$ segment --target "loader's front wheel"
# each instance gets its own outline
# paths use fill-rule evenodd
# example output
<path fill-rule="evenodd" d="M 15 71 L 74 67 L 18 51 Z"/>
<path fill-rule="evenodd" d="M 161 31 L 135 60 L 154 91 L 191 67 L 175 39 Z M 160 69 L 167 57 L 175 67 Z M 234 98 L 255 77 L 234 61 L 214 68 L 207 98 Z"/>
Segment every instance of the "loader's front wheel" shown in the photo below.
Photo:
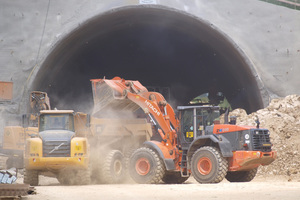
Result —
<path fill-rule="evenodd" d="M 124 181 L 125 177 L 125 170 L 124 157 L 122 153 L 118 150 L 112 150 L 106 157 L 103 165 L 102 174 L 103 182 L 112 184 L 113 183 L 121 183 Z"/>
<path fill-rule="evenodd" d="M 165 169 L 164 164 L 157 154 L 157 153 L 152 150 L 153 149 L 143 147 L 136 150 L 132 155 L 130 159 L 129 168 L 129 173 L 132 179 L 136 182 L 142 184 L 146 184 L 150 183 L 154 184 L 162 182 L 162 178 L 163 178 L 165 173 Z"/>
<path fill-rule="evenodd" d="M 200 183 L 217 183 L 221 182 L 224 178 L 226 174 L 228 168 L 228 164 L 227 160 L 223 157 L 217 148 L 208 146 L 204 146 L 199 149 L 193 154 L 191 162 L 191 169 L 193 177 Z"/>
<path fill-rule="evenodd" d="M 241 171 L 227 172 L 227 174 L 225 178 L 229 181 L 232 182 L 249 182 L 256 176 L 257 170 L 259 168 L 254 168 L 254 169 L 247 171 Z"/>
<path fill-rule="evenodd" d="M 39 182 L 39 175 L 38 171 L 34 170 L 29 170 L 25 169 L 24 172 L 24 181 L 23 179 L 24 184 L 30 184 L 32 186 L 38 186 Z"/>

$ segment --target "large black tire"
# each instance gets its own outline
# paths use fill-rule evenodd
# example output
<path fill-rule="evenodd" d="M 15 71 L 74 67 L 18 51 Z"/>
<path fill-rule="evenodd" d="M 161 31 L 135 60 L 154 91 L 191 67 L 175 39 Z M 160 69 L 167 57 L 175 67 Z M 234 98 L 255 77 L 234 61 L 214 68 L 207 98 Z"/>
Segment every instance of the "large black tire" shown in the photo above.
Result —
<path fill-rule="evenodd" d="M 195 178 L 197 182 L 202 183 L 217 183 L 221 182 L 224 178 L 227 172 L 228 168 L 228 162 L 221 154 L 217 148 L 208 146 L 204 146 L 197 150 L 193 155 L 191 161 L 191 169 L 193 177 Z"/>
<path fill-rule="evenodd" d="M 92 184 L 101 184 L 103 183 L 102 178 L 103 180 L 102 175 L 101 167 L 104 166 L 99 162 L 97 163 L 96 163 L 92 166 L 94 166 L 91 173 L 92 174 L 91 176 L 91 180 Z"/>
<path fill-rule="evenodd" d="M 76 179 L 77 179 L 76 175 L 77 175 L 75 170 L 62 170 L 57 176 L 57 180 L 58 180 L 60 184 L 65 185 L 75 185 L 76 183 Z"/>
<path fill-rule="evenodd" d="M 76 179 L 75 184 L 80 185 L 89 185 L 91 182 L 91 168 L 90 166 L 86 169 L 77 170 L 76 175 Z"/>
<path fill-rule="evenodd" d="M 131 147 L 132 148 L 128 148 L 124 153 L 124 157 L 125 173 L 125 182 L 128 181 L 130 182 L 131 180 L 131 178 L 129 174 L 129 170 L 130 158 L 137 148 Z"/>
<path fill-rule="evenodd" d="M 39 182 L 39 175 L 38 171 L 34 170 L 29 170 L 25 169 L 24 172 L 24 181 L 23 179 L 24 184 L 30 184 L 32 186 L 38 186 Z"/>
<path fill-rule="evenodd" d="M 103 164 L 104 160 L 104 156 L 101 154 L 97 156 L 94 156 L 90 157 L 90 163 L 92 163 L 91 168 L 91 183 L 94 184 L 101 184 L 105 183 L 101 180 L 103 180 L 102 173 Z M 97 155 L 97 152 L 92 152 L 91 155 Z"/>
<path fill-rule="evenodd" d="M 9 169 L 14 167 L 14 162 L 12 157 L 9 157 L 6 161 L 6 169 Z"/>
<path fill-rule="evenodd" d="M 131 147 L 133 148 L 129 148 L 125 151 L 124 155 L 124 159 L 125 169 L 127 169 L 128 171 L 129 167 L 130 159 L 133 153 L 135 152 L 136 148 L 135 148 Z"/>
<path fill-rule="evenodd" d="M 72 170 L 62 170 L 57 176 L 57 180 L 63 185 L 87 185 L 91 183 L 91 175 L 90 166 L 88 169 Z"/>
<path fill-rule="evenodd" d="M 102 180 L 104 183 L 113 184 L 117 183 L 121 183 L 124 181 L 125 177 L 125 170 L 124 157 L 122 153 L 118 150 L 112 150 L 106 157 L 102 166 L 102 175 L 101 173 Z"/>
<path fill-rule="evenodd" d="M 226 176 L 225 177 L 228 181 L 233 182 L 249 182 L 256 176 L 257 170 L 259 168 L 254 168 L 254 169 L 247 171 L 236 171 L 232 172 L 228 171 Z"/>
<path fill-rule="evenodd" d="M 129 168 L 129 173 L 132 179 L 136 182 L 142 184 L 154 184 L 161 183 L 163 178 L 165 174 L 165 168 L 164 164 L 157 154 L 156 152 L 149 148 L 142 147 L 142 148 L 137 149 L 132 155 L 130 159 Z"/>
<path fill-rule="evenodd" d="M 15 156 L 10 156 L 6 161 L 6 169 L 14 168 L 21 169 L 24 167 L 24 163 L 23 156 L 19 156 L 21 155 L 14 157 Z"/>
<path fill-rule="evenodd" d="M 169 184 L 179 184 L 184 183 L 187 179 L 188 181 L 189 176 L 187 177 L 182 177 L 180 172 L 170 172 L 166 171 L 164 177 L 162 179 L 164 183 Z"/>

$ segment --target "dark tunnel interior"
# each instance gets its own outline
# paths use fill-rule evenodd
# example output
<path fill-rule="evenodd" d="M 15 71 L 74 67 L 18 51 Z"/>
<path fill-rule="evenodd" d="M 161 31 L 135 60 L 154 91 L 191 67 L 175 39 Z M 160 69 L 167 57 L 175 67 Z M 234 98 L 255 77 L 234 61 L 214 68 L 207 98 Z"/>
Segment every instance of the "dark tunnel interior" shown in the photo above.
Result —
<path fill-rule="evenodd" d="M 208 23 L 181 12 L 163 7 L 126 7 L 102 14 L 87 21 L 56 44 L 52 51 L 47 57 L 40 68 L 32 85 L 31 89 L 45 91 L 50 96 L 52 108 L 65 109 L 72 109 L 76 111 L 89 112 L 93 105 L 90 79 L 119 77 L 131 80 L 139 80 L 145 87 L 161 89 L 166 98 L 172 106 L 185 105 L 193 98 L 203 93 L 208 92 L 213 85 L 226 96 L 233 108 L 242 107 L 249 113 L 262 107 L 262 101 L 256 81 L 247 63 L 230 41 Z M 167 89 L 168 93 L 164 93 Z"/>

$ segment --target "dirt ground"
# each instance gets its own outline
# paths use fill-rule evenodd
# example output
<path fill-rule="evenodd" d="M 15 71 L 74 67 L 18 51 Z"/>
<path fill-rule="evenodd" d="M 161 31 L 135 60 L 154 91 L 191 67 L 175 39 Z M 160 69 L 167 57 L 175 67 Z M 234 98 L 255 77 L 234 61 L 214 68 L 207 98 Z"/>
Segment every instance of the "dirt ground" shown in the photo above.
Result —
<path fill-rule="evenodd" d="M 74 200 L 80 200 L 84 199 L 93 200 L 97 200 L 101 199 L 106 200 L 116 200 L 120 199 L 125 200 L 161 200 L 159 199 L 169 200 L 188 199 L 186 200 L 199 199 L 203 199 L 242 200 L 266 200 L 270 199 L 275 200 L 282 200 L 286 199 L 291 200 L 295 200 L 300 198 L 300 182 L 289 182 L 287 177 L 278 175 L 278 176 L 267 177 L 257 176 L 252 182 L 246 183 L 230 183 L 225 180 L 218 184 L 198 184 L 192 177 L 185 184 L 167 184 L 147 185 L 133 184 L 135 183 L 126 184 L 104 185 L 71 186 L 61 186 L 54 178 L 40 177 L 40 186 L 35 187 L 37 194 L 21 198 L 27 200 L 38 200 L 42 199 L 47 200 L 63 200 L 67 199 Z M 18 181 L 22 181 L 20 178 Z"/>

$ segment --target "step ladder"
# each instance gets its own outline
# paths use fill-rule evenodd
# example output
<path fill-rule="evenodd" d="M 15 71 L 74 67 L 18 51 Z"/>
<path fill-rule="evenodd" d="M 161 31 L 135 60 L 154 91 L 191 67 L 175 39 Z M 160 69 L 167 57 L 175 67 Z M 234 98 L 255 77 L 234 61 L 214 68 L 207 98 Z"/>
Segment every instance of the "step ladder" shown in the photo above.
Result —
<path fill-rule="evenodd" d="M 181 176 L 184 177 L 189 177 L 190 175 L 188 169 L 188 164 L 187 166 L 188 162 L 187 153 L 188 150 L 183 150 L 181 163 L 180 164 L 180 168 Z"/>

